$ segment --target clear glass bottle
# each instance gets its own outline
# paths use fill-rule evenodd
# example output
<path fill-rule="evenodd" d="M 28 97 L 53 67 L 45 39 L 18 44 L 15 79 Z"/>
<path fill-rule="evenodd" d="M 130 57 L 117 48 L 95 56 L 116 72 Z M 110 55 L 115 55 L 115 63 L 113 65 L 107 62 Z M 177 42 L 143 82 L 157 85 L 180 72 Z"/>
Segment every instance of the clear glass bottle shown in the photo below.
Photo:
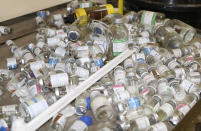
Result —
<path fill-rule="evenodd" d="M 154 12 L 142 10 L 143 11 L 140 11 L 138 12 L 138 16 L 141 21 L 140 23 L 142 24 L 151 25 L 155 25 L 162 24 L 166 16 L 165 15 L 165 14 L 157 12 Z"/>
<path fill-rule="evenodd" d="M 115 116 L 111 103 L 108 100 L 104 95 L 97 91 L 93 91 L 93 93 L 92 91 L 90 95 L 91 101 L 91 108 L 94 115 L 97 121 L 102 121 L 102 122 L 114 119 L 114 115 Z"/>
<path fill-rule="evenodd" d="M 38 85 L 38 81 L 35 79 L 31 79 L 27 81 L 26 84 L 27 87 L 32 97 L 33 97 L 38 94 L 42 92 L 42 90 L 39 84 Z"/>
<path fill-rule="evenodd" d="M 170 20 L 170 19 L 165 22 L 165 26 L 169 26 L 175 29 L 176 32 L 180 34 L 180 35 L 183 39 L 185 43 L 187 43 L 193 40 L 193 39 L 196 35 L 197 33 L 195 29 L 191 26 L 177 19 L 172 19 Z"/>
<path fill-rule="evenodd" d="M 22 117 L 24 118 L 26 122 L 30 121 L 32 119 L 42 112 L 44 111 L 57 100 L 55 95 L 53 93 L 49 93 L 47 94 L 39 94 L 32 98 L 24 102 L 19 105 L 19 112 L 20 112 Z"/>
<path fill-rule="evenodd" d="M 159 94 L 162 96 L 163 96 L 164 101 L 167 101 L 171 99 L 172 98 L 175 91 L 173 87 L 170 86 L 167 80 L 168 79 L 162 78 L 161 77 L 158 81 L 158 87 L 157 85 L 158 93 Z"/>
<path fill-rule="evenodd" d="M 128 48 L 128 31 L 126 27 L 123 23 L 123 20 L 121 15 L 120 14 L 116 14 L 113 19 L 113 23 L 110 28 L 113 36 L 112 44 L 113 42 L 112 46 L 110 50 L 111 52 L 113 57 L 117 56 L 122 52 Z"/>
<path fill-rule="evenodd" d="M 76 113 L 78 115 L 84 115 L 87 111 L 87 106 L 88 108 L 90 103 L 88 103 L 87 98 L 89 97 L 90 99 L 89 95 L 90 95 L 86 90 L 85 92 L 81 94 L 81 95 L 77 97 L 75 101 Z"/>
<path fill-rule="evenodd" d="M 27 74 L 25 72 L 21 72 L 19 73 L 18 73 L 9 81 L 7 85 L 7 90 L 8 88 L 9 92 L 13 93 L 13 92 L 24 85 L 27 80 Z"/>
<path fill-rule="evenodd" d="M 83 116 L 73 122 L 71 126 L 69 127 L 68 131 L 87 131 L 89 126 L 91 126 L 93 122 L 93 121 L 92 117 L 88 116 Z"/>
<path fill-rule="evenodd" d="M 12 29 L 10 27 L 6 26 L 0 26 L 0 34 L 5 35 L 7 35 L 11 33 L 12 31 Z"/>
<path fill-rule="evenodd" d="M 145 106 L 144 104 L 144 108 L 148 108 L 146 109 L 149 110 L 152 112 L 157 112 L 159 108 L 163 103 L 164 102 L 163 97 L 157 94 L 158 95 L 155 95 L 151 98 L 147 100 Z"/>
<path fill-rule="evenodd" d="M 90 30 L 86 27 L 88 23 L 87 16 L 83 16 L 81 17 L 74 22 L 69 28 L 68 36 L 69 40 L 73 41 L 74 42 L 79 40 L 80 39 L 84 39 L 84 38 L 88 33 L 89 35 Z"/>
<path fill-rule="evenodd" d="M 159 117 L 160 122 L 161 121 L 165 121 L 166 120 L 173 115 L 174 111 L 175 110 L 177 106 L 175 101 L 173 100 L 171 100 L 165 103 L 160 107 L 159 108 L 157 113 Z"/>
<path fill-rule="evenodd" d="M 158 26 L 155 30 L 155 34 L 154 32 L 156 38 L 159 43 L 163 43 L 162 44 L 161 46 L 165 48 L 169 47 L 170 48 L 178 48 L 182 47 L 183 42 L 181 37 L 179 35 L 173 28 L 169 27 L 162 26 Z"/>
<path fill-rule="evenodd" d="M 114 81 L 115 85 L 122 85 L 120 84 L 126 85 L 126 73 L 122 66 L 117 66 L 116 68 L 115 66 L 114 73 Z"/>
<path fill-rule="evenodd" d="M 14 55 L 17 59 L 21 58 L 23 54 L 23 53 L 22 49 L 17 46 L 14 42 L 15 41 L 9 40 L 8 40 L 5 42 L 9 49 Z"/>

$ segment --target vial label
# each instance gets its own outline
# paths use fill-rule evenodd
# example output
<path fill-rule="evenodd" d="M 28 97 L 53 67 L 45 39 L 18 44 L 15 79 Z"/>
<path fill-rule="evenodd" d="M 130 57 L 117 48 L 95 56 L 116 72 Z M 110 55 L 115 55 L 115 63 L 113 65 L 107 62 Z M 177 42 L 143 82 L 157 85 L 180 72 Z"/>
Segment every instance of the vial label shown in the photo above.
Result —
<path fill-rule="evenodd" d="M 154 76 L 151 74 L 147 74 L 147 75 L 143 77 L 143 81 L 147 84 L 148 84 L 154 80 L 155 80 Z"/>
<path fill-rule="evenodd" d="M 135 97 L 128 99 L 129 108 L 132 109 L 130 110 L 137 109 L 139 106 L 140 108 L 141 103 L 140 105 L 140 100 L 136 97 Z"/>
<path fill-rule="evenodd" d="M 183 89 L 187 92 L 189 93 L 191 88 L 195 85 L 194 84 L 188 80 L 184 79 L 180 85 L 182 89 Z"/>
<path fill-rule="evenodd" d="M 50 75 L 50 80 L 52 87 L 56 87 L 67 86 L 68 85 L 68 81 L 69 81 L 67 73 L 60 73 L 58 74 L 54 74 Z"/>
<path fill-rule="evenodd" d="M 115 83 L 116 85 L 125 83 L 126 81 L 126 75 L 125 77 L 126 73 L 124 70 L 116 70 L 114 73 L 114 78 L 115 76 L 114 80 L 115 78 Z"/>
<path fill-rule="evenodd" d="M 168 64 L 168 68 L 172 70 L 176 68 L 176 67 L 180 65 L 174 60 L 170 61 Z"/>
<path fill-rule="evenodd" d="M 58 59 L 56 58 L 51 58 L 49 59 L 49 63 L 52 67 L 56 67 L 54 66 L 58 63 Z"/>
<path fill-rule="evenodd" d="M 174 69 L 174 71 L 175 73 L 177 78 L 181 76 L 186 76 L 186 74 L 184 68 L 178 68 Z"/>
<path fill-rule="evenodd" d="M 89 47 L 87 46 L 79 46 L 75 49 L 78 51 L 89 50 Z"/>
<path fill-rule="evenodd" d="M 42 68 L 45 63 L 43 63 L 45 62 L 41 60 L 39 61 L 32 62 L 29 64 L 32 71 L 34 70 L 38 70 Z"/>
<path fill-rule="evenodd" d="M 0 26 L 0 33 L 4 34 L 5 32 L 5 27 L 4 26 Z"/>
<path fill-rule="evenodd" d="M 7 66 L 9 70 L 14 69 L 18 68 L 17 67 L 17 63 L 16 58 L 7 58 Z"/>
<path fill-rule="evenodd" d="M 127 93 L 127 89 L 126 91 L 123 85 L 114 85 L 116 86 L 112 86 L 112 88 L 119 101 L 123 102 L 123 101 L 127 100 L 130 96 L 128 92 Z"/>
<path fill-rule="evenodd" d="M 7 112 L 16 112 L 16 105 L 9 105 L 7 106 L 2 106 L 2 112 L 3 114 Z"/>
<path fill-rule="evenodd" d="M 125 69 L 134 67 L 133 60 L 131 59 L 126 59 L 124 62 L 124 67 Z"/>
<path fill-rule="evenodd" d="M 27 109 L 31 117 L 32 118 L 33 118 L 39 114 L 44 111 L 48 108 L 48 105 L 46 101 L 43 97 L 42 95 L 39 95 L 35 97 L 27 101 L 26 101 L 23 103 Z"/>
<path fill-rule="evenodd" d="M 147 37 L 138 37 L 137 39 L 138 43 L 136 44 L 141 45 L 151 42 L 149 41 L 151 40 Z"/>
<path fill-rule="evenodd" d="M 177 108 L 176 110 L 177 110 L 183 114 L 184 116 L 190 111 L 190 107 L 188 105 L 184 104 L 180 104 Z"/>
<path fill-rule="evenodd" d="M 154 25 L 155 25 L 155 21 L 156 19 L 157 13 L 148 11 L 144 11 L 141 17 L 141 24 Z"/>
<path fill-rule="evenodd" d="M 158 59 L 162 58 L 161 57 L 160 54 L 156 51 L 155 50 L 151 50 L 150 55 L 151 55 L 157 58 Z"/>
<path fill-rule="evenodd" d="M 181 49 L 172 49 L 174 56 L 178 58 L 181 57 L 182 57 L 182 53 Z"/>
<path fill-rule="evenodd" d="M 146 57 L 152 50 L 152 47 L 145 47 L 144 51 L 145 49 L 145 53 Z"/>
<path fill-rule="evenodd" d="M 167 117 L 169 117 L 174 113 L 174 109 L 173 109 L 172 105 L 168 104 L 170 103 L 166 103 L 162 105 L 159 109 L 163 110 L 167 115 Z"/>
<path fill-rule="evenodd" d="M 148 117 L 144 116 L 146 117 L 137 118 L 135 121 L 138 128 L 138 130 L 144 130 L 150 126 L 150 123 Z"/>
<path fill-rule="evenodd" d="M 76 67 L 75 71 L 75 75 L 77 75 L 79 77 L 84 78 L 88 78 L 89 76 L 89 70 L 79 67 Z"/>
<path fill-rule="evenodd" d="M 97 56 L 94 60 L 95 65 L 101 68 L 101 66 L 102 68 L 104 64 L 102 59 L 98 57 Z"/>
<path fill-rule="evenodd" d="M 108 106 L 110 105 L 109 102 L 106 97 L 102 96 L 98 96 L 94 98 L 91 102 L 91 108 L 94 114 L 96 111 L 99 107 Z"/>
<path fill-rule="evenodd" d="M 145 57 L 144 53 L 136 53 L 135 57 L 138 64 L 139 63 L 144 63 L 145 61 Z"/>
<path fill-rule="evenodd" d="M 55 51 L 55 55 L 56 55 L 60 57 L 64 58 L 66 51 L 64 48 L 58 47 L 57 47 Z"/>
<path fill-rule="evenodd" d="M 56 37 L 52 37 L 54 38 L 47 38 L 47 42 L 49 47 L 55 47 L 57 44 L 58 43 L 60 42 L 60 39 Z"/>
<path fill-rule="evenodd" d="M 57 63 L 55 67 L 55 71 L 58 71 L 65 72 L 65 64 L 63 63 Z"/>
<path fill-rule="evenodd" d="M 161 64 L 158 68 L 158 70 L 159 74 L 163 74 L 165 72 L 170 70 L 166 67 L 168 66 L 162 65 Z"/>
<path fill-rule="evenodd" d="M 31 93 L 33 97 L 34 96 L 42 92 L 41 87 L 40 89 L 40 85 L 34 85 L 30 87 L 29 88 L 30 95 Z"/>
<path fill-rule="evenodd" d="M 160 122 L 158 123 L 157 123 L 151 126 L 153 130 L 154 131 L 168 131 L 167 126 L 164 124 L 166 123 Z"/>
<path fill-rule="evenodd" d="M 127 49 L 128 49 L 128 39 L 124 39 L 120 40 L 113 40 L 113 56 L 117 56 L 122 52 Z"/>
<path fill-rule="evenodd" d="M 87 125 L 83 122 L 79 120 L 76 120 L 72 125 L 69 130 L 70 131 L 84 131 L 88 130 L 88 129 Z"/>
<path fill-rule="evenodd" d="M 86 8 L 94 6 L 93 5 L 93 3 L 91 2 L 83 2 L 85 3 L 80 3 L 80 8 Z"/>

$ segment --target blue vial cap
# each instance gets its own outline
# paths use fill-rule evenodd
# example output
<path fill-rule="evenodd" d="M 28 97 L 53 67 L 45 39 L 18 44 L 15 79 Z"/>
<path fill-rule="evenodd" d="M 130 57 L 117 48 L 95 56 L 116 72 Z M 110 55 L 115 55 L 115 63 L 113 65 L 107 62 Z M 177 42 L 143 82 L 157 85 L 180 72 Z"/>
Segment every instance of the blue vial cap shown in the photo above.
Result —
<path fill-rule="evenodd" d="M 10 66 L 12 65 L 8 66 L 8 70 L 12 70 L 12 66 Z"/>
<path fill-rule="evenodd" d="M 93 122 L 93 120 L 91 116 L 86 115 L 81 117 L 80 116 L 80 120 L 84 122 L 87 126 L 91 126 Z"/>
<path fill-rule="evenodd" d="M 87 109 L 90 110 L 91 110 L 90 103 L 91 100 L 90 97 L 87 97 L 86 101 L 87 103 Z"/>
<path fill-rule="evenodd" d="M 0 127 L 0 131 L 7 131 L 7 128 L 3 127 Z"/>

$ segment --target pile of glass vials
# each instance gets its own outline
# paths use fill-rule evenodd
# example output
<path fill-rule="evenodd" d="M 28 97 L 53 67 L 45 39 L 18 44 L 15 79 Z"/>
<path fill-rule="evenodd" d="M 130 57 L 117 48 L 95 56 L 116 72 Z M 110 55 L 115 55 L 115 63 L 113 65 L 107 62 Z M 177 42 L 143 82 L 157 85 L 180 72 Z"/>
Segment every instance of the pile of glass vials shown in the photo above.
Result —
<path fill-rule="evenodd" d="M 36 34 L 36 42 L 32 43 L 28 43 L 20 47 L 11 40 L 6 40 L 6 45 L 14 56 L 6 59 L 8 69 L 0 69 L 0 99 L 8 91 L 13 98 L 18 98 L 18 103 L 11 105 L 0 105 L 0 130 L 5 131 L 10 129 L 14 120 L 18 118 L 23 118 L 26 123 L 30 121 L 44 111 L 62 97 L 75 89 L 81 83 L 86 80 L 91 74 L 95 73 L 111 60 L 127 49 L 134 50 L 134 53 L 79 96 L 69 105 L 52 118 L 48 128 L 49 131 L 85 131 L 89 130 L 98 131 L 165 131 L 172 130 L 185 116 L 197 102 L 200 98 L 201 68 L 201 43 L 196 38 L 196 30 L 189 25 L 179 20 L 173 19 L 167 19 L 164 14 L 156 12 L 147 11 L 129 12 L 124 15 L 113 13 L 107 15 L 99 20 L 95 20 L 86 16 L 80 17 L 71 24 L 65 23 L 63 18 L 67 15 L 59 14 L 50 15 L 49 11 L 39 11 L 36 20 L 38 27 Z M 69 5 L 67 10 L 73 11 Z M 87 1 L 84 5 L 91 5 Z"/>

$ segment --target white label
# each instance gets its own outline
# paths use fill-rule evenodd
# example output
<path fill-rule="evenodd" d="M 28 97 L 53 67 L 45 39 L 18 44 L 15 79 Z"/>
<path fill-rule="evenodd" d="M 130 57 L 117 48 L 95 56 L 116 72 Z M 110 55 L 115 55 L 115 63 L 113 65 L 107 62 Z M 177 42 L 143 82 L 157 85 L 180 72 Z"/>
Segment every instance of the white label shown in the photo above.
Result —
<path fill-rule="evenodd" d="M 185 75 L 185 70 L 182 68 L 177 68 L 175 69 L 174 70 L 174 71 L 176 75 L 176 77 L 181 77 L 179 76 L 184 75 L 185 77 L 186 73 Z"/>
<path fill-rule="evenodd" d="M 42 68 L 44 64 L 45 64 L 43 60 L 41 60 L 39 61 L 31 62 L 30 65 L 31 70 L 33 71 L 34 70 L 38 70 Z"/>
<path fill-rule="evenodd" d="M 98 96 L 94 98 L 91 102 L 91 108 L 94 114 L 96 111 L 99 107 L 108 106 L 110 105 L 109 102 L 106 97 L 102 96 Z"/>
<path fill-rule="evenodd" d="M 7 66 L 10 67 L 11 66 L 13 68 L 17 68 L 17 63 L 16 58 L 7 58 Z"/>
<path fill-rule="evenodd" d="M 7 106 L 2 106 L 2 112 L 3 114 L 7 112 L 16 112 L 16 105 L 9 105 Z"/>
<path fill-rule="evenodd" d="M 148 11 L 144 11 L 141 17 L 141 23 L 144 24 L 151 25 L 155 25 L 155 19 L 157 14 L 153 12 Z"/>
<path fill-rule="evenodd" d="M 63 63 L 57 63 L 55 67 L 55 71 L 60 71 L 65 72 L 65 64 Z"/>
<path fill-rule="evenodd" d="M 116 85 L 125 83 L 126 79 L 126 72 L 123 70 L 117 70 L 114 72 L 115 82 Z"/>
<path fill-rule="evenodd" d="M 52 37 L 54 38 L 47 38 L 47 42 L 49 47 L 53 47 L 57 45 L 58 42 L 59 44 L 60 40 L 60 39 L 56 37 Z"/>
<path fill-rule="evenodd" d="M 184 104 L 180 104 L 177 108 L 177 110 L 183 114 L 184 116 L 190 111 L 190 107 L 189 106 Z"/>
<path fill-rule="evenodd" d="M 39 85 L 34 85 L 28 88 L 28 89 L 31 95 L 34 96 L 41 92 L 41 89 Z"/>
<path fill-rule="evenodd" d="M 58 47 L 57 47 L 55 51 L 55 53 L 58 57 L 59 56 L 63 58 L 65 56 L 66 50 L 64 48 Z"/>
<path fill-rule="evenodd" d="M 113 55 L 116 56 L 119 54 L 117 53 L 120 53 L 127 49 L 128 49 L 128 40 L 124 39 L 122 40 L 113 40 Z M 117 54 L 115 54 L 116 52 Z"/>
<path fill-rule="evenodd" d="M 182 52 L 181 49 L 172 49 L 174 56 L 178 58 L 182 56 Z"/>
<path fill-rule="evenodd" d="M 168 65 L 168 66 L 171 70 L 177 68 L 175 67 L 180 65 L 174 60 L 173 60 L 169 62 Z"/>
<path fill-rule="evenodd" d="M 59 87 L 68 85 L 68 80 L 69 82 L 67 73 L 60 73 L 58 74 L 54 74 L 50 75 L 50 79 L 52 87 Z"/>
<path fill-rule="evenodd" d="M 87 131 L 88 129 L 87 125 L 83 122 L 79 120 L 76 120 L 68 130 L 69 131 Z"/>
<path fill-rule="evenodd" d="M 198 72 L 190 72 L 189 74 L 191 77 L 196 76 L 200 76 L 200 73 Z"/>
<path fill-rule="evenodd" d="M 167 93 L 167 92 L 171 93 L 170 86 L 165 82 L 161 83 L 158 85 L 158 93 L 160 94 Z"/>
<path fill-rule="evenodd" d="M 121 101 L 122 102 L 126 100 L 130 97 L 129 92 L 128 94 L 127 89 L 126 91 L 123 85 L 114 85 L 116 86 L 112 86 L 114 92 L 118 99 L 118 101 Z"/>
<path fill-rule="evenodd" d="M 29 113 L 31 117 L 32 118 L 33 118 L 39 114 L 44 111 L 48 108 L 48 105 L 46 101 L 43 97 L 42 95 L 39 95 L 23 103 L 27 108 Z"/>
<path fill-rule="evenodd" d="M 158 71 L 160 75 L 169 70 L 166 65 L 162 65 L 158 67 Z"/>
<path fill-rule="evenodd" d="M 138 118 L 135 120 L 137 126 L 139 130 L 144 130 L 150 126 L 150 124 L 149 119 L 145 116 L 146 117 Z"/>
<path fill-rule="evenodd" d="M 4 26 L 0 26 L 0 33 L 4 34 L 5 33 L 4 30 L 5 32 L 5 27 Z"/>
<path fill-rule="evenodd" d="M 88 46 L 79 46 L 75 49 L 79 51 L 85 50 L 88 50 L 89 49 Z"/>
<path fill-rule="evenodd" d="M 150 39 L 147 37 L 137 37 L 138 43 L 136 43 L 140 45 L 145 44 L 150 42 Z"/>
<path fill-rule="evenodd" d="M 89 70 L 79 67 L 76 67 L 75 74 L 76 75 L 79 77 L 84 78 L 88 78 L 89 76 Z"/>
<path fill-rule="evenodd" d="M 167 126 L 164 124 L 166 123 L 160 122 L 158 123 L 157 123 L 151 126 L 153 130 L 154 131 L 168 131 Z"/>
<path fill-rule="evenodd" d="M 124 68 L 126 69 L 130 67 L 134 67 L 134 65 L 132 59 L 126 59 L 124 62 Z"/>
<path fill-rule="evenodd" d="M 155 80 L 154 76 L 151 74 L 147 74 L 143 79 L 143 81 L 147 84 L 149 84 L 151 81 Z"/>
<path fill-rule="evenodd" d="M 193 83 L 188 80 L 184 79 L 180 85 L 182 89 L 183 89 L 187 92 L 191 91 L 189 90 L 195 85 Z"/>
<path fill-rule="evenodd" d="M 162 105 L 159 109 L 163 110 L 167 115 L 167 117 L 169 117 L 173 114 L 174 110 L 172 106 L 173 105 L 168 104 L 170 103 L 166 103 Z"/>
<path fill-rule="evenodd" d="M 151 55 L 157 58 L 158 59 L 162 58 L 161 57 L 160 54 L 156 51 L 155 50 L 151 50 L 150 55 Z"/>
<path fill-rule="evenodd" d="M 135 57 L 136 57 L 137 62 L 144 61 L 145 60 L 145 56 L 144 53 L 136 53 Z"/>
<path fill-rule="evenodd" d="M 46 32 L 47 37 L 54 37 L 56 35 L 56 31 L 52 29 L 48 28 L 47 27 Z"/>

